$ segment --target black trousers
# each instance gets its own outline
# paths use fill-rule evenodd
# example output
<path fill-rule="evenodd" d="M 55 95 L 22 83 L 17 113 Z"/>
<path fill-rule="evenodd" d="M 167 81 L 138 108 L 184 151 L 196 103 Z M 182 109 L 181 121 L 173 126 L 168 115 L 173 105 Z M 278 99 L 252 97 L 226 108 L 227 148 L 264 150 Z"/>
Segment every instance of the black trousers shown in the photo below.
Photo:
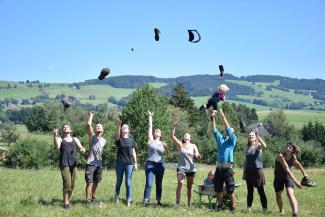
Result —
<path fill-rule="evenodd" d="M 251 207 L 253 202 L 254 186 L 248 182 L 246 182 L 247 184 L 247 191 L 248 189 L 247 196 L 247 207 Z M 260 199 L 263 209 L 267 209 L 267 199 L 265 194 L 264 187 L 262 184 L 261 186 L 257 187 L 258 193 L 260 197 Z"/>

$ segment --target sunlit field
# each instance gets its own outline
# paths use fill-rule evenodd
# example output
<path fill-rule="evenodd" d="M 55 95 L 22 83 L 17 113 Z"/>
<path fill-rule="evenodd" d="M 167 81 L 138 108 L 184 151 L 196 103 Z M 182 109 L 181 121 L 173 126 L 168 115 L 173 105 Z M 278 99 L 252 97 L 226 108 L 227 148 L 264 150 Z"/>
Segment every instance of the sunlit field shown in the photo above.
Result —
<path fill-rule="evenodd" d="M 202 203 L 199 202 L 197 193 L 193 193 L 193 208 L 187 208 L 186 203 L 186 189 L 184 188 L 180 207 L 175 207 L 176 172 L 175 165 L 169 165 L 164 177 L 163 186 L 163 194 L 162 201 L 163 205 L 159 207 L 155 205 L 155 189 L 154 187 L 151 196 L 151 204 L 147 207 L 142 207 L 143 193 L 145 182 L 145 175 L 143 170 L 133 173 L 133 202 L 131 207 L 127 207 L 124 201 L 115 206 L 113 199 L 115 182 L 115 170 L 104 171 L 103 175 L 103 179 L 99 186 L 97 198 L 102 202 L 99 206 L 92 206 L 88 207 L 85 205 L 84 192 L 85 183 L 83 170 L 79 170 L 76 185 L 72 199 L 72 208 L 67 211 L 62 209 L 62 192 L 61 194 L 62 183 L 59 169 L 29 170 L 20 170 L 0 168 L 1 195 L 0 200 L 0 216 L 40 216 L 38 217 L 50 216 L 156 216 L 230 216 L 228 211 L 217 213 L 209 206 L 207 197 L 202 197 Z M 325 216 L 325 169 L 313 169 L 308 171 L 309 175 L 319 186 L 312 188 L 295 189 L 295 193 L 298 201 L 300 216 Z M 278 216 L 278 211 L 272 184 L 273 180 L 273 170 L 267 168 L 266 173 L 267 182 L 265 186 L 269 209 L 265 214 L 262 210 L 257 192 L 254 195 L 253 211 L 248 216 Z M 243 183 L 240 187 L 236 188 L 236 192 L 241 202 L 237 204 L 236 216 L 247 216 L 246 209 L 246 184 L 240 179 L 242 170 L 236 168 L 235 173 L 235 179 L 236 183 Z M 194 180 L 196 184 L 200 184 L 210 169 L 215 169 L 211 166 L 199 165 L 197 174 Z M 284 193 L 284 200 L 285 216 L 291 216 L 291 211 L 288 199 Z M 123 182 L 121 194 L 121 198 L 125 198 L 125 187 Z M 295 171 L 298 178 L 302 178 L 301 174 Z M 194 185 L 194 191 L 198 187 Z"/>

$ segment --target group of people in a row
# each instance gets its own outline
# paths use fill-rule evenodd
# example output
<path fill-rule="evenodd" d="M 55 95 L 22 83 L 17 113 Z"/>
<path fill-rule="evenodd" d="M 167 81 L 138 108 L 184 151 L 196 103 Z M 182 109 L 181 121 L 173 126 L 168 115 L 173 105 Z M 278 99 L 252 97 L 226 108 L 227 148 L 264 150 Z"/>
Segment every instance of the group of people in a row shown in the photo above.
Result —
<path fill-rule="evenodd" d="M 213 130 L 213 135 L 217 144 L 217 164 L 213 180 L 214 187 L 217 198 L 216 210 L 224 210 L 223 201 L 224 186 L 230 201 L 230 211 L 235 213 L 236 198 L 234 192 L 235 187 L 233 167 L 233 156 L 237 141 L 234 130 L 230 126 L 221 108 L 218 112 L 221 116 L 225 127 L 226 136 L 222 135 L 216 127 L 216 111 L 210 111 L 211 121 L 211 126 Z M 130 206 L 132 198 L 132 174 L 134 170 L 138 170 L 136 151 L 136 143 L 130 135 L 130 127 L 126 124 L 122 124 L 120 117 L 116 117 L 115 142 L 117 148 L 116 169 L 115 203 L 119 202 L 120 189 L 125 173 L 126 198 L 127 206 Z M 163 155 L 169 151 L 166 144 L 162 139 L 162 133 L 160 129 L 153 130 L 152 123 L 153 114 L 148 110 L 148 141 L 147 145 L 148 155 L 145 167 L 146 181 L 143 201 L 144 205 L 150 204 L 150 196 L 154 178 L 155 176 L 157 205 L 161 205 L 162 191 L 162 183 L 165 169 Z M 295 184 L 298 188 L 302 187 L 289 168 L 294 165 L 307 177 L 305 170 L 294 155 L 300 151 L 298 146 L 290 142 L 285 145 L 285 150 L 276 156 L 273 185 L 276 193 L 276 200 L 279 208 L 280 214 L 284 213 L 282 195 L 285 186 L 294 217 L 298 215 L 298 207 L 293 191 Z M 265 178 L 263 171 L 262 152 L 267 146 L 256 130 L 249 133 L 246 154 L 243 177 L 247 184 L 247 210 L 250 211 L 252 207 L 254 188 L 257 188 L 263 209 L 267 211 L 267 198 L 264 191 Z M 191 143 L 191 135 L 187 133 L 179 140 L 175 135 L 179 120 L 176 116 L 172 121 L 172 128 L 170 137 L 178 151 L 179 157 L 177 172 L 176 205 L 180 203 L 182 188 L 186 179 L 188 207 L 191 207 L 192 197 L 192 188 L 196 170 L 194 158 L 201 158 L 198 148 L 195 144 Z M 83 155 L 86 151 L 77 138 L 71 136 L 71 130 L 69 125 L 64 125 L 61 138 L 58 134 L 58 130 L 54 128 L 54 147 L 60 150 L 60 166 L 63 183 L 63 194 L 64 208 L 69 210 L 71 195 L 74 187 L 76 175 L 76 159 L 77 147 Z M 97 123 L 94 131 L 92 127 L 93 113 L 90 111 L 87 126 L 87 131 L 89 139 L 89 148 L 85 173 L 86 186 L 85 190 L 86 196 L 86 203 L 89 205 L 97 202 L 96 197 L 96 189 L 102 178 L 102 154 L 106 141 L 103 137 L 104 129 L 102 124 Z"/>

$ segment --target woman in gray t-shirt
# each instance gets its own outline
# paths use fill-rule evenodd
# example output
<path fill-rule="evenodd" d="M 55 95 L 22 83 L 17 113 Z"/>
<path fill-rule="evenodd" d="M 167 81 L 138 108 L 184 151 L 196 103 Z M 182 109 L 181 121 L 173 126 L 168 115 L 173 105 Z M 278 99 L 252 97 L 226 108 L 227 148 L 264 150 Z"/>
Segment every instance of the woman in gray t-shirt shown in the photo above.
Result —
<path fill-rule="evenodd" d="M 148 116 L 149 121 L 148 125 L 148 142 L 147 146 L 148 150 L 148 155 L 147 159 L 145 172 L 146 176 L 146 183 L 144 193 L 144 205 L 147 205 L 150 201 L 150 195 L 153 183 L 154 175 L 156 180 L 156 200 L 158 205 L 161 205 L 162 186 L 162 182 L 165 168 L 163 161 L 163 153 L 168 153 L 168 149 L 166 143 L 161 140 L 162 135 L 160 129 L 155 129 L 154 136 L 152 132 L 152 118 L 153 114 L 148 110 Z"/>
<path fill-rule="evenodd" d="M 179 120 L 175 117 L 172 121 L 172 127 L 173 125 L 172 131 L 170 136 L 174 144 L 177 148 L 179 153 L 179 161 L 177 169 L 177 177 L 178 183 L 176 191 L 176 205 L 178 205 L 181 197 L 181 192 L 183 183 L 186 176 L 187 182 L 187 187 L 188 193 L 187 191 L 188 201 L 188 207 L 191 207 L 192 193 L 192 187 L 196 170 L 193 157 L 200 158 L 200 155 L 196 145 L 191 143 L 191 137 L 189 133 L 185 133 L 183 137 L 182 141 L 178 140 L 175 135 L 176 130 Z"/>

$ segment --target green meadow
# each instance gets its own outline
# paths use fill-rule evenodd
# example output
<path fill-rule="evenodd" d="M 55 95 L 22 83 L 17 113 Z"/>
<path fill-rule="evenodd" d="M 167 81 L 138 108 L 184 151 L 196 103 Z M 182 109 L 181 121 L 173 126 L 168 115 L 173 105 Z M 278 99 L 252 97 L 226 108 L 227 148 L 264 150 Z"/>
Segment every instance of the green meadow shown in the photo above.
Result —
<path fill-rule="evenodd" d="M 315 122 L 313 121 L 317 121 L 321 123 L 325 123 L 325 111 L 318 111 L 298 110 L 284 110 L 287 120 L 297 128 L 302 128 L 304 124 L 310 121 Z M 259 120 L 263 120 L 269 113 L 271 111 L 267 110 L 269 111 L 257 111 L 257 112 L 259 119 Z"/>
<path fill-rule="evenodd" d="M 216 212 L 209 206 L 207 197 L 202 197 L 202 201 L 200 204 L 197 193 L 193 192 L 193 208 L 187 208 L 186 203 L 186 188 L 183 188 L 181 203 L 180 207 L 175 207 L 176 172 L 175 165 L 170 164 L 166 170 L 163 182 L 163 194 L 162 201 L 163 205 L 159 207 L 155 205 L 155 188 L 154 186 L 151 195 L 151 204 L 147 207 L 142 207 L 143 193 L 145 182 L 145 175 L 143 170 L 138 171 L 133 173 L 133 202 L 131 207 L 127 207 L 124 200 L 116 205 L 113 199 L 115 183 L 116 179 L 114 170 L 108 170 L 103 172 L 103 178 L 98 188 L 97 197 L 101 202 L 99 206 L 92 206 L 88 207 L 85 205 L 84 192 L 85 183 L 84 178 L 84 171 L 80 169 L 77 176 L 76 186 L 72 198 L 72 208 L 67 211 L 62 209 L 62 182 L 60 172 L 57 168 L 53 169 L 29 170 L 10 169 L 0 168 L 1 195 L 0 200 L 0 216 L 9 217 L 21 217 L 25 216 L 42 217 L 47 216 L 51 217 L 62 216 L 160 216 L 229 216 L 229 211 Z M 299 216 L 309 216 L 320 217 L 325 216 L 325 169 L 312 169 L 308 171 L 309 176 L 319 185 L 314 188 L 295 189 L 295 194 L 298 202 L 299 212 Z M 248 216 L 278 216 L 278 209 L 275 200 L 275 195 L 272 184 L 273 180 L 273 170 L 265 169 L 266 183 L 265 189 L 268 200 L 268 211 L 263 213 L 257 192 L 254 193 L 253 211 Z M 236 168 L 235 173 L 235 179 L 236 183 L 243 183 L 240 187 L 236 188 L 236 193 L 240 201 L 237 205 L 236 216 L 247 216 L 246 207 L 246 184 L 240 179 L 242 170 Z M 213 170 L 215 166 L 198 165 L 198 171 L 194 181 L 196 184 L 200 184 L 206 176 L 209 170 Z M 291 209 L 287 198 L 284 191 L 284 202 L 285 216 L 291 216 Z M 121 189 L 121 199 L 125 198 L 125 187 L 123 182 Z M 300 179 L 302 178 L 301 174 L 294 170 L 295 175 Z M 193 190 L 198 189 L 195 184 Z"/>

